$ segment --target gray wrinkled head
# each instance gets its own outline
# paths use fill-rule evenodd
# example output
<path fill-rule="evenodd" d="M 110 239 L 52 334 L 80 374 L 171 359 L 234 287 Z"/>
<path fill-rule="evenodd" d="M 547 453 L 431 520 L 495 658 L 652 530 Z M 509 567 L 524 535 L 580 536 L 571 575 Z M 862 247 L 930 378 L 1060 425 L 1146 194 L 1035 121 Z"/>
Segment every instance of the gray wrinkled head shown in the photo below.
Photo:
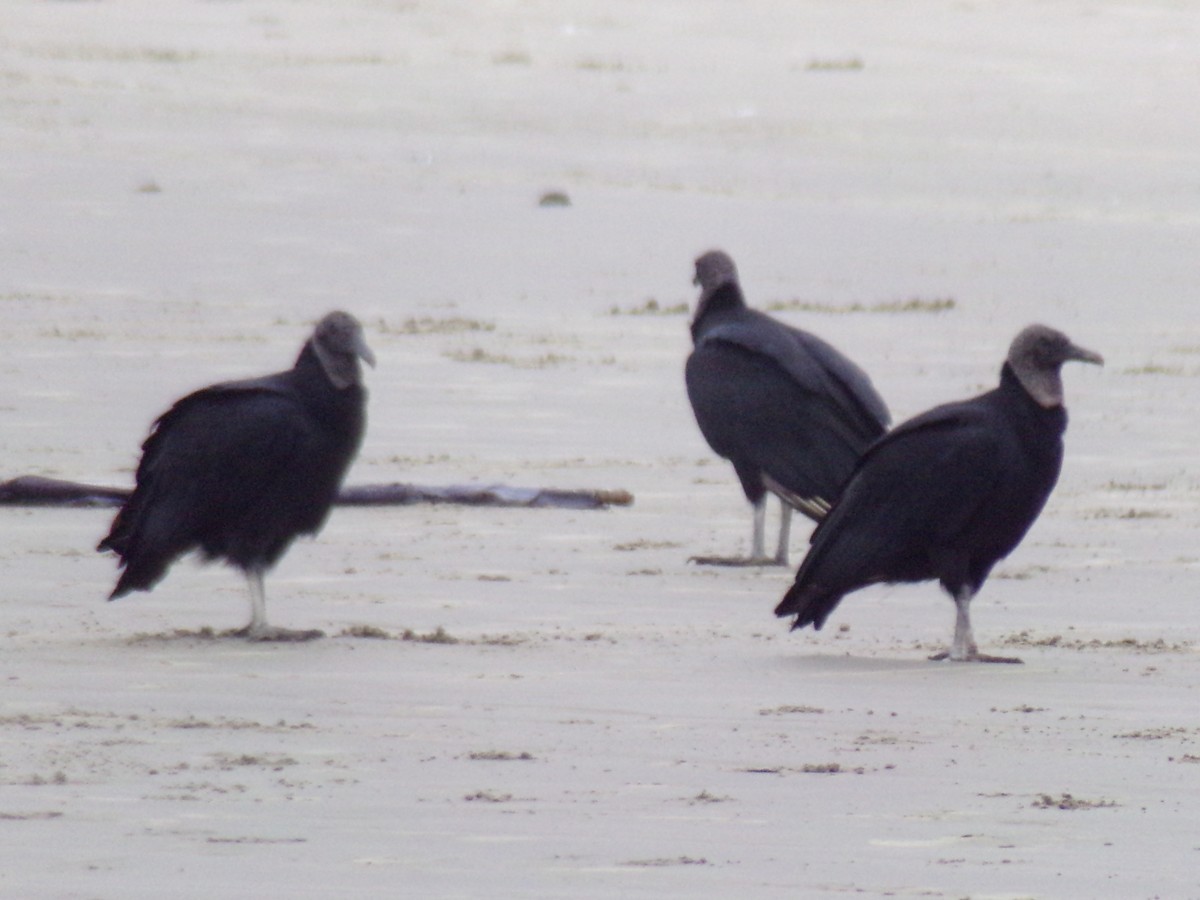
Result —
<path fill-rule="evenodd" d="M 355 317 L 343 311 L 333 311 L 323 317 L 315 328 L 310 343 L 324 371 L 334 386 L 340 390 L 362 382 L 361 372 L 358 362 L 361 358 L 374 368 L 376 358 L 366 343 L 361 325 Z"/>
<path fill-rule="evenodd" d="M 1063 333 L 1044 325 L 1029 325 L 1017 335 L 1010 346 L 1007 361 L 1013 372 L 1027 392 L 1041 407 L 1050 408 L 1063 404 L 1063 390 L 1060 371 L 1063 363 L 1071 360 L 1103 365 L 1103 358 L 1099 354 L 1073 344 Z"/>
<path fill-rule="evenodd" d="M 695 260 L 695 274 L 693 283 L 701 287 L 701 300 L 723 285 L 729 283 L 738 284 L 738 275 L 736 267 L 731 257 L 723 251 L 713 250 L 705 253 Z"/>
<path fill-rule="evenodd" d="M 692 323 L 693 340 L 697 338 L 699 324 L 713 311 L 719 309 L 734 309 L 745 306 L 738 278 L 737 269 L 731 257 L 722 251 L 712 250 L 698 257 L 695 262 L 695 275 L 692 282 L 701 287 L 701 292 Z"/>

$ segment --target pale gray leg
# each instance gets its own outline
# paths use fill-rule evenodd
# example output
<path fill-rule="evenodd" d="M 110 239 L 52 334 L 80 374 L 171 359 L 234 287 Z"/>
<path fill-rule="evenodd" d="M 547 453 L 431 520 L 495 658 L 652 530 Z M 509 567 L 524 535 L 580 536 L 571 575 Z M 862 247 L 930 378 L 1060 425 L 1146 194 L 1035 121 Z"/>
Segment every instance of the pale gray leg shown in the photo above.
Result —
<path fill-rule="evenodd" d="M 779 537 L 774 562 L 781 566 L 788 566 L 790 535 L 793 511 L 791 505 L 780 499 L 781 513 Z"/>
<path fill-rule="evenodd" d="M 781 564 L 786 565 L 786 550 L 787 538 L 786 534 L 781 534 L 781 545 L 784 549 L 783 559 L 781 563 L 778 555 L 774 558 L 766 557 L 764 552 L 765 540 L 765 526 L 767 495 L 765 494 L 753 507 L 752 551 L 749 558 L 705 556 L 692 556 L 689 561 L 702 565 L 745 567 Z M 786 513 L 791 511 L 785 506 Z"/>
<path fill-rule="evenodd" d="M 954 636 L 949 655 L 950 659 L 956 661 L 965 661 L 978 656 L 978 650 L 973 635 L 969 614 L 969 607 L 974 594 L 969 588 L 963 587 L 955 598 L 956 614 Z"/>
<path fill-rule="evenodd" d="M 264 574 L 258 570 L 251 570 L 246 573 L 250 593 L 251 609 L 251 620 L 247 627 L 247 635 L 254 638 L 268 630 L 265 606 L 265 595 Z"/>
<path fill-rule="evenodd" d="M 250 593 L 251 609 L 251 619 L 248 625 L 237 633 L 253 641 L 305 641 L 323 637 L 325 632 L 318 630 L 296 630 L 270 626 L 267 622 L 264 580 L 264 573 L 259 570 L 251 570 L 246 573 Z"/>
<path fill-rule="evenodd" d="M 753 507 L 753 525 L 751 559 L 763 559 L 765 555 L 765 524 L 767 500 L 767 496 L 765 493 Z"/>
<path fill-rule="evenodd" d="M 1013 663 L 1022 663 L 1021 659 L 1014 657 L 1005 657 L 979 653 L 973 635 L 969 614 L 969 607 L 975 592 L 964 585 L 955 597 L 956 615 L 954 637 L 950 650 L 937 653 L 930 657 L 931 660 L 948 660 L 962 662 Z"/>

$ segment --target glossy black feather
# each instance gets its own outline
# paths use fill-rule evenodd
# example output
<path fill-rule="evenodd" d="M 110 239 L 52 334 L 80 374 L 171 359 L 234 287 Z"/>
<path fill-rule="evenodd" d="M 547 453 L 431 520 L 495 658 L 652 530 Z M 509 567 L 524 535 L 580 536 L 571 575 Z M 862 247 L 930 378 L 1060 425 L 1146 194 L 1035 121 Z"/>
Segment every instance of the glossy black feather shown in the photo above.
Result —
<path fill-rule="evenodd" d="M 813 533 L 811 547 L 789 591 L 775 610 L 778 616 L 796 615 L 793 629 L 811 624 L 818 630 L 845 594 L 873 583 L 916 582 L 935 578 L 955 597 L 963 587 L 977 592 L 996 562 L 1011 553 L 1041 511 L 1059 476 L 1067 417 L 1062 406 L 1042 407 L 1022 387 L 1008 363 L 1004 365 L 999 387 L 973 399 L 940 406 L 896 427 L 866 452 L 833 510 Z"/>
<path fill-rule="evenodd" d="M 748 501 L 756 504 L 765 493 L 764 475 L 798 498 L 834 500 L 862 452 L 887 428 L 888 410 L 864 371 L 826 342 L 745 305 L 737 283 L 728 283 L 706 297 L 692 327 L 695 347 L 686 364 L 685 377 L 689 399 L 702 434 L 715 452 L 733 463 Z"/>
<path fill-rule="evenodd" d="M 98 546 L 118 552 L 123 570 L 110 600 L 134 590 L 148 590 L 163 577 L 173 560 L 196 548 L 208 559 L 223 559 L 245 571 L 264 571 L 274 565 L 297 535 L 314 533 L 322 527 L 342 480 L 360 444 L 365 426 L 365 390 L 357 383 L 338 389 L 330 380 L 309 341 L 292 369 L 262 378 L 211 386 L 182 398 L 158 419 L 143 446 L 134 493 L 117 515 L 108 536 Z"/>

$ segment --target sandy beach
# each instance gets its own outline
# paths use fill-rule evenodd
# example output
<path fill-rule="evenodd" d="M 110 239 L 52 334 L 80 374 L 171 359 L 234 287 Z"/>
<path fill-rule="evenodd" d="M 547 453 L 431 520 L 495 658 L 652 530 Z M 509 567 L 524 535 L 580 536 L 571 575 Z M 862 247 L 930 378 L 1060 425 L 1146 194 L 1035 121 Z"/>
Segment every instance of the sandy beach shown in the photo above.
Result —
<path fill-rule="evenodd" d="M 154 591 L 106 604 L 116 561 L 94 552 L 112 510 L 1 508 L 0 895 L 27 898 L 275 897 L 552 898 L 727 897 L 1200 898 L 1200 618 L 1195 607 L 1200 570 L 1200 323 L 1195 294 L 1200 216 L 1200 7 L 1176 3 L 1059 2 L 797 2 L 344 2 L 12 2 L 0 8 L 0 479 L 29 474 L 128 486 L 147 427 L 178 396 L 212 382 L 286 369 L 321 314 L 341 307 L 361 318 L 374 351 L 367 437 L 347 481 L 626 489 L 635 504 L 598 511 L 428 506 L 337 509 L 317 539 L 299 541 L 266 581 L 271 622 L 330 634 L 307 645 L 261 645 L 212 635 L 246 622 L 245 584 L 237 571 L 183 559 Z M 1104 354 L 1108 365 L 1064 370 L 1070 425 L 1062 477 L 1041 518 L 972 605 L 981 650 L 1022 656 L 1022 667 L 928 662 L 951 637 L 954 607 L 935 584 L 871 588 L 845 599 L 822 632 L 792 632 L 771 614 L 795 570 L 698 568 L 688 557 L 748 551 L 751 517 L 732 470 L 703 444 L 683 391 L 694 257 L 717 246 L 737 259 L 749 302 L 834 343 L 868 370 L 897 419 L 991 388 L 1012 335 L 1039 320 Z M 792 561 L 804 554 L 807 523 L 794 530 Z"/>

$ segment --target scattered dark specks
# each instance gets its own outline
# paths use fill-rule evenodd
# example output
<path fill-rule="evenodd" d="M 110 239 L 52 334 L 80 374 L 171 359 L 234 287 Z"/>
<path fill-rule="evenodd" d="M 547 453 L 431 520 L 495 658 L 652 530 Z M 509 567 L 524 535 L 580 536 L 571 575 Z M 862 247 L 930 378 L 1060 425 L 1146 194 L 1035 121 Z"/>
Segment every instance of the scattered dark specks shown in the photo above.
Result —
<path fill-rule="evenodd" d="M 1173 518 L 1173 514 L 1164 510 L 1137 508 L 1118 509 L 1102 508 L 1086 514 L 1086 518 L 1097 519 L 1139 520 L 1164 519 Z"/>
<path fill-rule="evenodd" d="M 778 715 L 801 714 L 820 714 L 826 711 L 822 708 L 806 705 L 782 705 L 777 707 L 760 709 L 758 715 Z"/>
<path fill-rule="evenodd" d="M 510 793 L 501 793 L 485 790 L 480 790 L 464 796 L 464 800 L 471 802 L 504 803 L 510 802 L 514 800 L 514 796 Z"/>
<path fill-rule="evenodd" d="M 343 629 L 339 636 L 370 639 L 377 639 L 388 640 L 392 638 L 392 635 L 382 628 L 373 625 L 363 624 L 361 625 L 353 625 Z"/>
<path fill-rule="evenodd" d="M 31 786 L 60 785 L 65 785 L 67 782 L 67 776 L 61 770 L 54 773 L 50 776 L 44 776 L 37 773 L 22 783 Z"/>
<path fill-rule="evenodd" d="M 1129 740 L 1162 740 L 1175 737 L 1182 737 L 1188 735 L 1192 729 L 1176 726 L 1166 726 L 1164 727 L 1150 728 L 1114 734 L 1114 738 Z"/>
<path fill-rule="evenodd" d="M 495 324 L 491 322 L 454 316 L 439 318 L 423 316 L 407 318 L 398 325 L 391 325 L 381 318 L 378 323 L 378 327 L 381 332 L 387 334 L 407 335 L 458 334 L 473 332 L 491 332 L 495 330 Z"/>
<path fill-rule="evenodd" d="M 1057 797 L 1047 794 L 1041 794 L 1032 802 L 1033 807 L 1041 809 L 1077 810 L 1099 808 L 1109 808 L 1117 806 L 1116 802 L 1111 800 L 1089 800 L 1075 797 L 1069 793 L 1064 793 Z"/>
<path fill-rule="evenodd" d="M 1196 372 L 1177 365 L 1167 365 L 1155 363 L 1148 363 L 1143 365 L 1124 368 L 1120 373 L 1127 375 L 1153 375 L 1177 377 L 1195 376 Z"/>
<path fill-rule="evenodd" d="M 1170 643 L 1161 638 L 1145 640 L 1131 637 L 1104 640 L 1098 639 L 1085 640 L 1065 637 L 1061 635 L 1040 636 L 1025 630 L 1001 638 L 1001 644 L 1011 646 L 1048 647 L 1060 647 L 1073 650 L 1091 650 L 1106 649 L 1129 650 L 1141 653 L 1158 653 L 1183 652 L 1190 649 L 1191 643 L 1186 641 Z"/>
<path fill-rule="evenodd" d="M 859 57 L 848 57 L 844 58 L 814 59 L 809 61 L 805 68 L 810 72 L 849 72 L 860 71 L 865 68 L 865 62 Z"/>
<path fill-rule="evenodd" d="M 629 552 L 642 550 L 675 549 L 682 546 L 680 543 L 671 541 L 659 541 L 643 539 L 620 543 L 613 545 L 613 550 L 621 552 Z"/>
<path fill-rule="evenodd" d="M 945 297 L 929 299 L 916 297 L 903 300 L 883 301 L 871 303 L 863 303 L 855 301 L 847 303 L 829 303 L 799 299 L 769 302 L 765 308 L 770 312 L 798 311 L 827 314 L 855 314 L 860 313 L 883 314 L 910 313 L 931 313 L 936 314 L 954 310 L 957 305 L 955 298 Z"/>
<path fill-rule="evenodd" d="M 1135 482 L 1111 480 L 1103 487 L 1109 491 L 1132 492 L 1141 492 L 1160 491 L 1165 490 L 1168 486 L 1167 482 Z"/>
<path fill-rule="evenodd" d="M 764 767 L 746 768 L 737 770 L 749 774 L 788 774 L 792 773 L 807 774 L 856 774 L 861 775 L 866 773 L 866 769 L 862 767 L 845 767 L 835 762 L 827 762 L 825 763 L 806 763 L 799 767 Z M 893 769 L 895 765 L 887 765 L 885 769 Z"/>
<path fill-rule="evenodd" d="M 507 634 L 489 635 L 485 634 L 480 637 L 476 643 L 486 646 L 513 647 L 521 645 L 527 642 L 529 638 L 519 635 Z"/>
<path fill-rule="evenodd" d="M 708 861 L 704 858 L 695 858 L 687 856 L 664 858 L 666 857 L 624 861 L 621 865 L 636 867 L 657 867 L 709 865 Z"/>
<path fill-rule="evenodd" d="M 839 763 L 806 763 L 801 767 L 800 772 L 807 774 L 840 774 L 843 770 Z"/>
<path fill-rule="evenodd" d="M 410 629 L 405 629 L 401 636 L 400 640 L 407 641 L 437 644 L 458 644 L 459 640 L 446 632 L 442 626 L 438 626 L 434 632 L 423 634 L 417 633 Z"/>
<path fill-rule="evenodd" d="M 175 629 L 159 633 L 140 632 L 129 638 L 127 642 L 132 645 L 162 641 L 191 640 L 213 641 L 219 638 L 232 636 L 236 632 L 230 631 L 218 633 L 208 625 L 197 629 Z"/>
<path fill-rule="evenodd" d="M 278 771 L 284 768 L 299 764 L 296 759 L 286 755 L 269 753 L 261 754 L 252 754 L 248 753 L 238 754 L 214 753 L 213 756 L 218 767 L 224 770 L 228 770 L 239 767 L 263 767 Z"/>
<path fill-rule="evenodd" d="M 729 796 L 719 795 L 715 795 L 706 790 L 702 791 L 687 801 L 690 805 L 719 803 L 731 801 L 733 798 Z"/>
<path fill-rule="evenodd" d="M 670 305 L 662 305 L 654 298 L 649 298 L 641 304 L 625 308 L 614 306 L 610 309 L 610 315 L 617 316 L 625 315 L 634 316 L 663 316 L 686 315 L 689 310 L 688 303 L 681 303 Z M 699 464 L 707 465 L 709 461 L 706 460 Z"/>
<path fill-rule="evenodd" d="M 516 753 L 508 751 L 490 750 L 472 752 L 468 755 L 468 759 L 476 761 L 531 761 L 536 758 L 529 752 L 524 752 Z"/>

